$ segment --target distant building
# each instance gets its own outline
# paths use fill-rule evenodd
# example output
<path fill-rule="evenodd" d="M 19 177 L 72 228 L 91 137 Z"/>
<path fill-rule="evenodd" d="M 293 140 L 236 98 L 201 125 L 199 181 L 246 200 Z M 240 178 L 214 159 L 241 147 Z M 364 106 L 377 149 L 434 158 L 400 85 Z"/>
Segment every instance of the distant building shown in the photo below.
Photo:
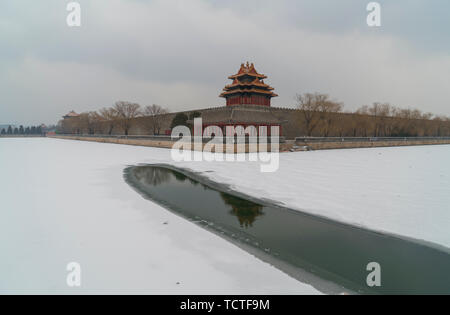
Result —
<path fill-rule="evenodd" d="M 72 110 L 73 111 L 71 111 L 67 114 L 62 117 L 65 119 L 67 119 L 80 116 L 80 115 L 76 113 L 76 112 Z"/>
<path fill-rule="evenodd" d="M 77 118 L 81 115 L 72 110 L 68 114 L 64 115 L 61 124 L 62 133 L 73 133 L 77 134 L 81 133 L 81 127 Z"/>

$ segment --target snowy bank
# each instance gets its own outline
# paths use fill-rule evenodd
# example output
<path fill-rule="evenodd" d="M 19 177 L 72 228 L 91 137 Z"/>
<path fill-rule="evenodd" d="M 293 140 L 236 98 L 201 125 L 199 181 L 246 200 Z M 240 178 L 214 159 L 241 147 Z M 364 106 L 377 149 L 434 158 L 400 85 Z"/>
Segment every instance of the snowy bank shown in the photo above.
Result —
<path fill-rule="evenodd" d="M 252 196 L 274 200 L 294 209 L 327 217 L 379 231 L 384 231 L 431 242 L 450 248 L 450 145 L 319 151 L 281 154 L 279 171 L 272 173 L 260 173 L 260 164 L 253 162 L 171 162 L 170 150 L 164 149 L 53 139 L 0 139 L 0 160 L 2 179 L 0 186 L 2 209 L 0 213 L 0 249 L 5 258 L 0 261 L 0 290 L 67 290 L 72 293 L 79 291 L 65 287 L 65 264 L 75 260 L 85 266 L 82 290 L 107 292 L 188 293 L 317 293 L 312 287 L 295 281 L 284 274 L 224 240 L 142 198 L 123 181 L 122 173 L 125 166 L 143 163 L 170 163 L 196 172 Z"/>
<path fill-rule="evenodd" d="M 0 139 L 1 193 L 0 230 L 0 293 L 138 293 L 161 294 L 291 294 L 319 293 L 310 286 L 299 282 L 221 238 L 199 227 L 144 199 L 127 185 L 123 179 L 123 169 L 128 165 L 144 162 L 160 162 L 168 160 L 168 150 L 50 139 Z M 80 288 L 69 288 L 66 284 L 66 265 L 71 262 L 79 262 L 82 272 L 82 284 Z"/>

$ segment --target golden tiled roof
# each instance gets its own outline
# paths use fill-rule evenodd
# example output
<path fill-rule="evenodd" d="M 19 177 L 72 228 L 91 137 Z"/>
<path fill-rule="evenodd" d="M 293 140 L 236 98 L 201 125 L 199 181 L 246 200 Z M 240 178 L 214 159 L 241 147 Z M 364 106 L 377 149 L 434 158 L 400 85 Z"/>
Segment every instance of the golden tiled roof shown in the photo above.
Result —
<path fill-rule="evenodd" d="M 249 64 L 249 62 L 245 63 L 247 64 L 242 63 L 240 68 L 237 74 L 229 76 L 228 78 L 230 79 L 234 79 L 239 78 L 245 76 L 249 76 L 256 77 L 262 79 L 264 79 L 268 77 L 266 76 L 258 73 L 255 68 L 253 63 Z"/>
<path fill-rule="evenodd" d="M 223 91 L 220 95 L 220 97 L 225 97 L 229 95 L 237 94 L 242 93 L 254 93 L 263 94 L 272 97 L 279 96 L 271 91 L 275 89 L 274 88 L 266 84 L 263 79 L 267 78 L 267 76 L 258 73 L 255 68 L 253 63 L 249 64 L 249 62 L 245 63 L 247 64 L 242 64 L 237 74 L 231 76 L 228 78 L 233 80 L 232 84 L 226 85 Z"/>
<path fill-rule="evenodd" d="M 225 86 L 224 90 L 227 90 L 236 87 L 251 87 L 253 86 L 262 87 L 268 90 L 274 90 L 274 88 L 269 86 L 270 85 L 265 84 L 263 80 L 258 80 L 260 79 L 256 78 L 251 82 L 240 82 L 236 79 L 232 82 L 234 83 Z"/>

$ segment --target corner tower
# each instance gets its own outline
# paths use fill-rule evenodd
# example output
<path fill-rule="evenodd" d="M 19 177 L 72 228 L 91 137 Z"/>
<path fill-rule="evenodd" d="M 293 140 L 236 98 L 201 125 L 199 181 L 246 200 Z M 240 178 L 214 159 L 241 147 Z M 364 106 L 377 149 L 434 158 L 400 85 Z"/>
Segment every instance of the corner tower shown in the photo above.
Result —
<path fill-rule="evenodd" d="M 253 64 L 248 63 L 242 64 L 237 74 L 227 77 L 231 80 L 233 80 L 232 84 L 225 86 L 220 96 L 226 99 L 226 106 L 241 105 L 257 105 L 270 107 L 272 97 L 276 97 L 279 96 L 272 91 L 275 89 L 264 83 L 264 79 L 268 77 L 258 73 Z"/>

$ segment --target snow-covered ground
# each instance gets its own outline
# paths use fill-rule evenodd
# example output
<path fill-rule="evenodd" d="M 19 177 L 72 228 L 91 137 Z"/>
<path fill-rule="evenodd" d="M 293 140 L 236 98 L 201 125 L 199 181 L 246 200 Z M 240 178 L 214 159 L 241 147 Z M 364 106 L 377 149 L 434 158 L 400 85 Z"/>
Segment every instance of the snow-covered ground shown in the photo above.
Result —
<path fill-rule="evenodd" d="M 193 293 L 296 293 L 318 293 L 313 288 L 290 278 L 281 272 L 215 235 L 142 198 L 123 181 L 123 168 L 140 163 L 168 163 L 200 172 L 218 182 L 228 184 L 237 190 L 259 198 L 266 198 L 281 202 L 289 207 L 381 231 L 385 231 L 437 243 L 450 249 L 450 145 L 304 152 L 281 154 L 279 171 L 272 173 L 261 173 L 259 164 L 254 162 L 187 162 L 173 163 L 170 157 L 170 150 L 54 139 L 0 139 L 0 292 L 35 291 L 100 292 Z M 69 289 L 66 285 L 66 264 L 73 260 L 82 264 L 83 280 L 81 289 Z"/>
<path fill-rule="evenodd" d="M 95 293 L 202 294 L 314 294 L 318 292 L 310 286 L 299 282 L 221 238 L 143 198 L 128 186 L 123 179 L 123 168 L 141 162 L 165 162 L 170 158 L 170 150 L 52 139 L 0 139 L 0 293 Z M 66 284 L 66 267 L 71 261 L 81 264 L 81 288 L 69 288 Z"/>

